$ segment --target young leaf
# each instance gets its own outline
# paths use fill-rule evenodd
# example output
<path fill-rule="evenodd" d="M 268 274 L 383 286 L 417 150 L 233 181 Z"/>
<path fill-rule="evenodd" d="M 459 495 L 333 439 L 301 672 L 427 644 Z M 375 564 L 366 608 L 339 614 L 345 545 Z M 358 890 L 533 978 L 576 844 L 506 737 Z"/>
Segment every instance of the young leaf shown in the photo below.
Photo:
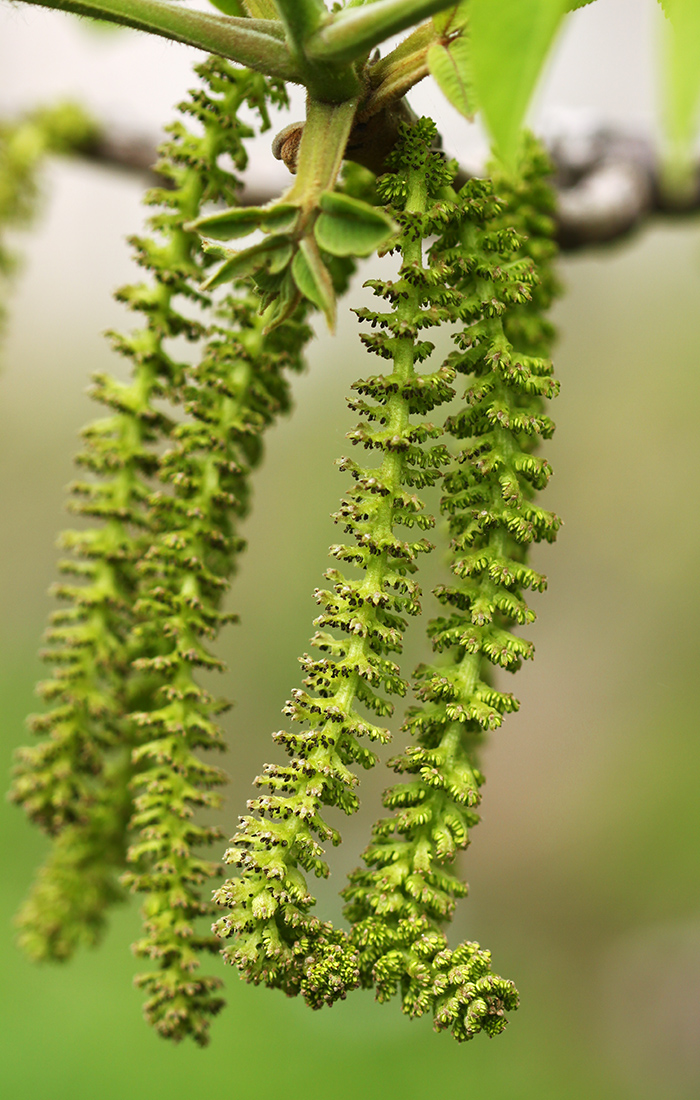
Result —
<path fill-rule="evenodd" d="M 261 292 L 260 313 L 263 317 L 264 325 L 263 332 L 267 334 L 290 318 L 302 301 L 302 296 L 295 283 L 292 275 L 290 264 L 283 276 L 275 281 L 274 291 L 266 293 L 259 285 L 259 276 L 256 276 L 256 284 Z"/>
<path fill-rule="evenodd" d="M 366 256 L 377 250 L 395 231 L 396 227 L 390 218 L 382 211 L 366 203 L 348 196 L 329 191 L 322 194 L 319 203 L 321 211 L 314 229 L 316 240 L 320 248 L 334 256 Z"/>
<path fill-rule="evenodd" d="M 243 0 L 243 5 L 246 10 L 246 14 L 254 18 L 264 19 L 274 21 L 279 20 L 279 13 L 275 5 L 274 0 Z"/>
<path fill-rule="evenodd" d="M 214 7 L 223 13 L 229 16 L 244 17 L 248 14 L 245 10 L 240 0 L 210 0 Z"/>
<path fill-rule="evenodd" d="M 519 132 L 533 91 L 550 47 L 568 6 L 567 0 L 470 0 L 470 39 L 474 85 L 477 101 L 498 153 L 506 165 L 513 167 L 518 150 Z"/>
<path fill-rule="evenodd" d="M 442 35 L 447 35 L 453 33 L 466 27 L 468 22 L 468 16 L 469 0 L 461 0 L 461 2 L 452 7 L 438 13 L 433 16 L 433 24 L 437 32 Z"/>
<path fill-rule="evenodd" d="M 202 285 L 202 289 L 207 290 L 213 289 L 233 279 L 252 274 L 264 268 L 272 273 L 279 272 L 289 263 L 293 249 L 292 244 L 283 236 L 269 239 L 242 251 L 233 253 Z"/>
<path fill-rule="evenodd" d="M 662 6 L 670 24 L 667 30 L 664 54 L 664 70 L 666 121 L 669 136 L 675 147 L 676 154 L 686 159 L 697 126 L 700 101 L 700 3 L 696 0 L 661 0 Z"/>
<path fill-rule="evenodd" d="M 304 238 L 301 242 L 292 262 L 292 274 L 296 285 L 303 295 L 325 314 L 329 327 L 333 331 L 335 326 L 336 304 L 334 291 L 330 274 L 323 261 L 315 242 L 310 238 Z"/>
<path fill-rule="evenodd" d="M 471 48 L 466 38 L 459 37 L 445 45 L 438 43 L 433 44 L 428 51 L 427 60 L 429 71 L 447 99 L 459 112 L 469 119 L 473 117 L 476 107 L 471 68 Z"/>
<path fill-rule="evenodd" d="M 288 232 L 292 230 L 299 212 L 298 207 L 288 203 L 280 203 L 269 207 L 234 207 L 199 219 L 185 226 L 189 230 L 193 230 L 217 240 L 229 240 L 246 236 L 254 230 L 260 228 L 267 232 Z"/>
<path fill-rule="evenodd" d="M 272 243 L 268 250 L 265 265 L 265 269 L 272 277 L 283 271 L 289 264 L 292 258 L 294 248 L 292 242 L 285 238 L 282 237 L 278 238 L 274 238 Z"/>

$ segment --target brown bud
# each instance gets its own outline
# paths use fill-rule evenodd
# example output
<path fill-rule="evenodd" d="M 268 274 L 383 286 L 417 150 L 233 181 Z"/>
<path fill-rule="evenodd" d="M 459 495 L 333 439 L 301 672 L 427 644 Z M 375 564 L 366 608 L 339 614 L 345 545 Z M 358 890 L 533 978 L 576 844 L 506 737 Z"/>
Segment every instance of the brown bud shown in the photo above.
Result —
<path fill-rule="evenodd" d="M 272 153 L 275 158 L 282 161 L 292 174 L 296 173 L 299 149 L 304 127 L 304 122 L 295 122 L 287 126 L 277 134 L 272 143 Z"/>

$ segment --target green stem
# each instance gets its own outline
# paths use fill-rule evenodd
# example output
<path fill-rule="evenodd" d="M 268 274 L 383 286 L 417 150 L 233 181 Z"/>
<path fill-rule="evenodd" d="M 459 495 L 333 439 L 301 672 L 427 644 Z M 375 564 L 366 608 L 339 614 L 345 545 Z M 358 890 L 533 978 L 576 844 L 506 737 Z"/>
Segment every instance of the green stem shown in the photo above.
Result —
<path fill-rule="evenodd" d="M 375 87 L 392 78 L 397 69 L 416 54 L 426 52 L 431 45 L 441 39 L 431 19 L 418 27 L 387 55 L 371 65 L 369 72 L 371 86 Z"/>
<path fill-rule="evenodd" d="M 275 0 L 277 10 L 285 27 L 292 54 L 301 74 L 301 79 L 313 97 L 321 101 L 337 103 L 356 96 L 360 90 L 360 82 L 351 65 L 338 65 L 337 60 L 330 64 L 324 59 L 319 60 L 308 57 L 307 44 L 330 18 L 324 0 Z"/>
<path fill-rule="evenodd" d="M 455 0 L 376 0 L 372 3 L 358 8 L 346 9 L 334 16 L 306 42 L 306 56 L 317 61 L 353 62 L 391 36 L 450 6 Z"/>
<path fill-rule="evenodd" d="M 358 113 L 356 122 L 363 123 L 404 98 L 409 91 L 429 74 L 427 56 L 431 39 L 428 43 L 410 53 L 403 53 L 401 57 L 392 64 L 387 66 L 382 62 L 370 69 L 370 79 L 374 89 L 368 98 L 364 100 Z M 374 73 L 381 65 L 382 75 Z"/>
<path fill-rule="evenodd" d="M 352 65 L 339 65 L 337 61 L 330 63 L 323 58 L 308 57 L 307 44 L 329 19 L 328 10 L 322 0 L 275 0 L 276 7 L 282 18 L 287 34 L 287 39 L 302 82 L 314 98 L 329 103 L 336 103 L 356 97 L 361 89 L 360 81 Z"/>
<path fill-rule="evenodd" d="M 28 3 L 112 22 L 184 43 L 224 57 L 271 76 L 294 82 L 301 82 L 301 76 L 281 35 L 282 29 L 269 20 L 231 17 L 196 11 L 156 0 L 23 0 Z"/>
<path fill-rule="evenodd" d="M 275 0 L 275 5 L 281 19 L 287 30 L 289 38 L 296 50 L 303 55 L 306 42 L 328 17 L 328 10 L 322 0 Z"/>
<path fill-rule="evenodd" d="M 297 171 L 294 184 L 285 197 L 288 202 L 298 201 L 307 213 L 316 209 L 320 193 L 333 188 L 345 154 L 346 144 L 354 122 L 357 98 L 338 104 L 322 103 L 310 97 L 307 101 L 307 115 L 300 148 Z"/>

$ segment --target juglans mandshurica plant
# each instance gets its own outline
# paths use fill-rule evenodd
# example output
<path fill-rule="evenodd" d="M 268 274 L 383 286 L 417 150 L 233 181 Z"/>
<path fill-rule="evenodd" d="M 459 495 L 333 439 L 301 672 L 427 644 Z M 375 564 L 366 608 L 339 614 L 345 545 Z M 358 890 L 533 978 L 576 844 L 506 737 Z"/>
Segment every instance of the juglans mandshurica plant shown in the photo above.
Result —
<path fill-rule="evenodd" d="M 249 981 L 282 990 L 317 1009 L 364 987 L 461 1040 L 502 1031 L 519 998 L 513 982 L 493 972 L 490 952 L 471 940 L 451 947 L 446 930 L 466 887 L 454 864 L 479 820 L 481 744 L 519 704 L 502 681 L 534 653 L 521 631 L 535 619 L 526 595 L 547 585 L 527 560 L 531 543 L 554 540 L 561 521 L 538 502 L 552 471 L 539 446 L 553 434 L 548 402 L 557 395 L 548 309 L 556 292 L 552 167 L 540 142 L 521 128 L 527 104 L 552 39 L 573 3 L 551 0 L 362 0 L 328 8 L 321 0 L 216 0 L 217 14 L 158 0 L 42 0 L 44 5 L 159 34 L 210 52 L 160 149 L 148 234 L 130 240 L 145 281 L 117 290 L 117 299 L 138 316 L 135 329 L 109 337 L 131 366 L 128 382 L 97 374 L 91 390 L 101 416 L 86 427 L 68 507 L 82 522 L 62 535 L 60 608 L 51 615 L 44 656 L 52 671 L 38 690 L 46 705 L 29 723 L 38 740 L 17 754 L 11 797 L 50 838 L 49 854 L 17 918 L 21 945 L 32 958 L 62 960 L 100 939 L 111 907 L 131 890 L 142 898 L 143 934 L 133 948 L 144 963 L 145 1016 L 162 1036 L 207 1042 L 210 1019 L 222 1009 L 221 980 L 202 972 L 203 955 L 219 952 Z M 200 670 L 224 670 L 215 647 L 221 629 L 236 618 L 224 601 L 244 546 L 238 530 L 251 505 L 250 476 L 263 457 L 263 432 L 291 407 L 290 378 L 302 369 L 314 311 L 332 325 L 357 265 L 376 252 L 393 257 L 393 277 L 368 279 L 377 307 L 356 310 L 369 363 L 349 405 L 359 419 L 340 464 L 348 485 L 334 518 L 339 527 L 308 653 L 284 711 L 289 726 L 274 735 L 277 753 L 254 780 L 257 789 L 226 852 L 216 818 L 225 776 L 211 755 L 226 746 L 219 718 L 230 704 L 203 687 Z M 67 105 L 0 125 L 0 229 L 30 217 L 41 155 L 95 142 L 97 125 Z M 358 810 L 358 770 L 375 767 L 397 727 L 410 744 L 383 756 L 394 775 L 383 797 L 385 812 L 343 889 L 346 925 L 337 927 L 316 912 L 310 879 L 329 874 L 325 847 L 341 842 L 326 809 Z M 428 74 L 468 119 L 480 110 L 494 143 L 493 160 L 482 178 L 467 179 L 444 152 L 434 121 L 416 118 L 404 96 Z M 307 88 L 306 118 L 275 135 L 272 149 L 294 176 L 287 192 L 263 207 L 240 204 L 251 136 L 271 129 L 271 113 L 287 106 L 289 83 Z M 421 614 L 420 562 L 446 538 L 446 574 L 434 592 L 442 610 L 427 623 L 425 660 L 413 671 L 400 662 L 407 617 Z M 674 85 L 677 148 L 689 131 L 689 78 Z M 453 349 L 438 363 L 431 335 L 446 328 Z M 420 494 L 438 487 L 440 516 L 429 516 Z M 666 5 L 679 42 L 686 8 Z M 10 255 L 0 240 L 0 275 L 10 273 Z M 406 32 L 399 44 L 381 53 L 382 43 Z"/>

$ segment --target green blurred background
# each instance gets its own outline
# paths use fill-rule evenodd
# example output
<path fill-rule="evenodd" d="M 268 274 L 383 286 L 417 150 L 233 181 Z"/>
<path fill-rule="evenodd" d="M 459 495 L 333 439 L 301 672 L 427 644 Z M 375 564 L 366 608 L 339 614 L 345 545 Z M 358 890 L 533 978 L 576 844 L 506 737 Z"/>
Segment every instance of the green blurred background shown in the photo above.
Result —
<path fill-rule="evenodd" d="M 561 266 L 568 293 L 555 312 L 562 333 L 556 361 L 563 392 L 552 410 L 559 430 L 547 450 L 557 473 L 546 496 L 566 522 L 556 546 L 536 550 L 536 564 L 549 574 L 550 590 L 537 600 L 536 661 L 512 683 L 523 705 L 495 736 L 485 755 L 484 817 L 462 862 L 472 893 L 460 907 L 452 936 L 476 938 L 493 950 L 496 970 L 517 980 L 523 1003 L 503 1037 L 460 1045 L 361 993 L 319 1014 L 273 993 L 248 987 L 226 971 L 228 1008 L 214 1025 L 210 1049 L 170 1048 L 142 1024 L 128 945 L 138 932 L 137 906 L 118 911 L 103 945 L 63 967 L 31 967 L 15 949 L 9 924 L 45 847 L 14 808 L 1 804 L 0 915 L 0 1086 L 14 1100 L 151 1100 L 207 1094 L 316 1100 L 462 1095 L 498 1100 L 696 1100 L 700 1092 L 700 938 L 698 672 L 700 586 L 698 485 L 700 470 L 700 228 L 696 222 L 657 225 L 626 245 L 565 259 Z M 91 370 L 118 368 L 98 333 L 127 322 L 108 293 L 134 274 L 120 237 L 142 224 L 137 183 L 98 170 L 54 164 L 47 180 L 51 200 L 31 241 L 4 349 L 0 407 L 0 658 L 0 741 L 3 760 L 24 740 L 23 717 L 36 706 L 32 691 L 41 669 L 34 655 L 50 603 L 44 592 L 54 577 L 54 533 L 66 522 L 61 506 L 78 428 L 93 413 L 83 392 Z M 354 422 L 342 403 L 352 380 L 366 371 L 352 319 L 345 318 L 334 341 L 321 332 L 311 351 L 309 372 L 295 383 L 297 411 L 269 434 L 266 465 L 255 478 L 255 511 L 244 529 L 250 548 L 230 598 L 243 623 L 229 630 L 220 649 L 229 665 L 226 689 L 238 702 L 227 721 L 232 751 L 225 828 L 231 829 L 281 720 L 280 707 L 298 679 L 297 656 L 307 647 L 315 605 L 309 595 L 328 564 L 326 548 L 337 536 L 329 517 L 346 482 L 333 465 Z M 343 826 L 345 843 L 333 861 L 340 882 L 366 840 L 384 777 L 369 778 L 361 814 Z M 318 889 L 320 907 L 336 918 L 340 909 L 333 882 Z M 409 635 L 408 663 L 419 655 L 420 626 Z"/>

